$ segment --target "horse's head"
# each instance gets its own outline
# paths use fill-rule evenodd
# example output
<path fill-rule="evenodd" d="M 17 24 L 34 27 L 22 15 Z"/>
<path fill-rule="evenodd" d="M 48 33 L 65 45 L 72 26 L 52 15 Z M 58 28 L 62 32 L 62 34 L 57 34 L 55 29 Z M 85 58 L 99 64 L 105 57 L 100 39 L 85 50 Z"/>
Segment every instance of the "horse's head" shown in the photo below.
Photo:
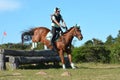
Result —
<path fill-rule="evenodd" d="M 84 39 L 83 38 L 80 28 L 80 26 L 75 25 L 74 27 L 73 25 L 74 32 L 74 36 L 75 36 L 80 40 Z"/>

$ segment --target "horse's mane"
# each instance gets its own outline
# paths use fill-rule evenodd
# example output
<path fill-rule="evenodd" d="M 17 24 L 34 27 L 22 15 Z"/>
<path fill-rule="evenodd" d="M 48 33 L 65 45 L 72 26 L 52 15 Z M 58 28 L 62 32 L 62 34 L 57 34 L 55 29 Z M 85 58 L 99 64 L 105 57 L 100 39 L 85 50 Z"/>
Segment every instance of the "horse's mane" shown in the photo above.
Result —
<path fill-rule="evenodd" d="M 63 33 L 64 34 L 68 33 L 70 30 L 74 28 L 75 27 L 71 27 L 70 29 Z"/>

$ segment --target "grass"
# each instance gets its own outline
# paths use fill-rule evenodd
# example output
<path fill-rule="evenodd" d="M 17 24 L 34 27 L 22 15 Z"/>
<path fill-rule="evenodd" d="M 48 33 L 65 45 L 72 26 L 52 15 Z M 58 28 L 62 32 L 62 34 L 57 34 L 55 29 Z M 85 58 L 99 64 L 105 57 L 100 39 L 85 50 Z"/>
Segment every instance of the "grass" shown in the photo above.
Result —
<path fill-rule="evenodd" d="M 93 63 L 79 63 L 81 64 L 76 64 L 78 68 L 77 69 L 73 69 L 69 68 L 65 70 L 64 70 L 60 67 L 59 69 L 58 67 L 56 68 L 49 67 L 45 68 L 30 69 L 28 68 L 24 69 L 20 68 L 22 69 L 12 70 L 0 71 L 0 80 L 119 80 L 120 78 L 120 64 L 109 64 Z M 62 75 L 65 73 L 67 73 L 66 75 Z"/>

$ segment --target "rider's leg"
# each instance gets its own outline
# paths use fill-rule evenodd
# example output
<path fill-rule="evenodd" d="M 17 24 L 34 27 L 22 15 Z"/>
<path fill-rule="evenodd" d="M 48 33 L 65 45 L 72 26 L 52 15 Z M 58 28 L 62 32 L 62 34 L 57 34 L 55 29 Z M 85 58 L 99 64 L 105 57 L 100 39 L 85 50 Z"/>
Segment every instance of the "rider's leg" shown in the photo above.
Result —
<path fill-rule="evenodd" d="M 55 44 L 56 32 L 56 27 L 52 27 L 52 36 L 53 34 L 51 41 L 51 46 L 52 44 L 54 51 L 56 47 Z"/>

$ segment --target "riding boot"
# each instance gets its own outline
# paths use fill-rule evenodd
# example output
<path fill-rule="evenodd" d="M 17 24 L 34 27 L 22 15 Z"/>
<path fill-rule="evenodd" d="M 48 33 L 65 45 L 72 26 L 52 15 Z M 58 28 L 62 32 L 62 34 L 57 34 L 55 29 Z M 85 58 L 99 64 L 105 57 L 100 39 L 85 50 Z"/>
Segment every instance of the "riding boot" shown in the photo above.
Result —
<path fill-rule="evenodd" d="M 51 49 L 56 52 L 57 52 L 56 46 L 55 43 L 52 43 L 53 48 Z"/>

